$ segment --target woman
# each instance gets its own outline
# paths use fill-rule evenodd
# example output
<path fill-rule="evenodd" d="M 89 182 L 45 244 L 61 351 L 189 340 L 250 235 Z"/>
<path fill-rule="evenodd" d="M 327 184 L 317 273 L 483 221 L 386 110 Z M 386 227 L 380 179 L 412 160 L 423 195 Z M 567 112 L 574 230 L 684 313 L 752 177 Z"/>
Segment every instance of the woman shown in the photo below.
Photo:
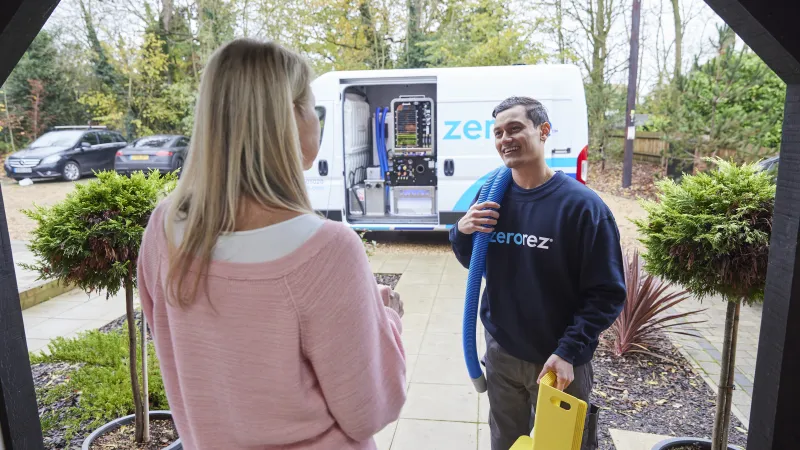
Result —
<path fill-rule="evenodd" d="M 175 191 L 156 208 L 145 231 L 138 262 L 138 280 L 142 306 L 154 338 L 169 403 L 179 435 L 187 450 L 222 449 L 374 449 L 373 435 L 397 418 L 405 399 L 405 357 L 400 335 L 402 306 L 396 293 L 375 283 L 360 237 L 341 224 L 321 219 L 312 212 L 302 172 L 310 168 L 319 150 L 320 130 L 310 85 L 311 69 L 302 58 L 276 44 L 237 39 L 216 51 L 206 67 L 200 87 L 192 141 L 184 175 Z"/>

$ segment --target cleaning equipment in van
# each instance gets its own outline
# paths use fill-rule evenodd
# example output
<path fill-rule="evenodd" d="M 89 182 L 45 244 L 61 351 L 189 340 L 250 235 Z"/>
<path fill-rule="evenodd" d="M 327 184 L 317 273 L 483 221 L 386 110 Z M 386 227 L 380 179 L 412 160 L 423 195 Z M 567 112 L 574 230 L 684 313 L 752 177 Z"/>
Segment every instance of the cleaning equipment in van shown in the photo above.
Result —
<path fill-rule="evenodd" d="M 477 391 L 481 394 L 487 390 L 486 380 L 477 355 L 476 338 L 476 324 L 481 283 L 482 279 L 485 275 L 486 263 L 486 254 L 490 237 L 489 233 L 475 232 L 473 236 L 473 247 L 469 267 L 465 300 L 462 335 L 464 355 L 469 375 Z M 482 187 L 478 196 L 477 203 L 491 201 L 500 204 L 511 180 L 511 170 L 505 167 L 501 167 L 491 174 L 487 181 Z"/>
<path fill-rule="evenodd" d="M 509 450 L 580 450 L 582 443 L 585 422 L 587 411 L 587 403 L 554 387 L 557 377 L 552 371 L 546 374 L 540 382 L 537 399 L 535 420 L 532 436 L 521 436 Z"/>
<path fill-rule="evenodd" d="M 375 137 L 377 144 L 377 150 L 380 169 L 381 167 L 381 175 L 380 179 L 385 179 L 385 175 L 388 171 L 388 160 L 385 148 L 385 138 L 384 134 L 386 109 L 378 107 L 375 113 Z"/>

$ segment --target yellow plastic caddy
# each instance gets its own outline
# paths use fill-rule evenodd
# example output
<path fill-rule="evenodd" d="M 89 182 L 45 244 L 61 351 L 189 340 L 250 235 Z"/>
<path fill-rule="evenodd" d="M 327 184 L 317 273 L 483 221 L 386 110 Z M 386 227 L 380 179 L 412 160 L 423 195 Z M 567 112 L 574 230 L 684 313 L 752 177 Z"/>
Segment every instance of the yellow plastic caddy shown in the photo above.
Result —
<path fill-rule="evenodd" d="M 556 376 L 554 372 L 548 372 L 541 381 L 538 392 L 534 428 L 531 436 L 521 436 L 509 450 L 580 450 L 587 410 L 587 403 L 555 388 Z"/>

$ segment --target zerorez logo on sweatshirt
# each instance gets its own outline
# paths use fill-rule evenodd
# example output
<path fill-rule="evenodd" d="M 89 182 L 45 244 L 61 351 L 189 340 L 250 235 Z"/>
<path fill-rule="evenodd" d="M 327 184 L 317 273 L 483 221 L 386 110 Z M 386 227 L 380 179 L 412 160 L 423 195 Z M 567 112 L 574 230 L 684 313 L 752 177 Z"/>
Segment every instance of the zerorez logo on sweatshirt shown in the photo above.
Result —
<path fill-rule="evenodd" d="M 549 249 L 549 244 L 554 240 L 551 238 L 538 236 L 511 232 L 492 232 L 490 240 L 490 243 L 503 244 L 512 244 L 522 246 L 526 246 L 532 248 Z"/>

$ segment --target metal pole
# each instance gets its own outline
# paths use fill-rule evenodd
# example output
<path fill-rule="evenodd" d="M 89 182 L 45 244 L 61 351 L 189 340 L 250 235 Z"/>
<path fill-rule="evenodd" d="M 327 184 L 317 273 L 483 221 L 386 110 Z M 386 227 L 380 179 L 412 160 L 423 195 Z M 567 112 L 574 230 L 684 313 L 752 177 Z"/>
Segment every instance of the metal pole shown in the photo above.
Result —
<path fill-rule="evenodd" d="M 626 138 L 624 146 L 624 158 L 622 187 L 627 188 L 631 186 L 633 158 L 633 147 L 635 136 L 635 129 L 634 122 L 636 94 L 636 86 L 638 70 L 639 40 L 640 13 L 641 7 L 641 0 L 633 0 L 632 15 L 632 22 L 630 48 L 629 65 L 629 74 L 626 111 Z"/>

